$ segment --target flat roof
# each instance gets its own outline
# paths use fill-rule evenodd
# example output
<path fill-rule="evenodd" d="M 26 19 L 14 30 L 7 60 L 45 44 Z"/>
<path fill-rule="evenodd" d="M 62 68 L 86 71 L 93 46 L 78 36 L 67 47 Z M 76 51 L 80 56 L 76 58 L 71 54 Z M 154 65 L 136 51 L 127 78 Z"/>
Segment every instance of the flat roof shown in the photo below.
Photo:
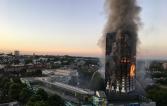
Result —
<path fill-rule="evenodd" d="M 49 82 L 47 81 L 42 78 L 38 78 L 38 80 L 39 80 L 46 83 L 60 87 L 64 89 L 65 89 L 75 92 L 83 94 L 94 95 L 94 92 L 90 90 L 86 89 L 84 89 L 73 86 L 66 84 L 58 82 L 53 82 L 55 83 Z"/>

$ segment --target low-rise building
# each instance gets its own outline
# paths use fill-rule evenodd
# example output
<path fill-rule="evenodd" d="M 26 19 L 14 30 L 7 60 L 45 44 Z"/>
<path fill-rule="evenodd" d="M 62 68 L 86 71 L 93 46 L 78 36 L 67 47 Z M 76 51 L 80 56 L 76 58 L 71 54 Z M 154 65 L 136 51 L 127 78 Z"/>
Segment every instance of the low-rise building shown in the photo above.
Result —
<path fill-rule="evenodd" d="M 164 69 L 166 70 L 167 68 L 167 63 L 166 62 L 162 64 Z"/>

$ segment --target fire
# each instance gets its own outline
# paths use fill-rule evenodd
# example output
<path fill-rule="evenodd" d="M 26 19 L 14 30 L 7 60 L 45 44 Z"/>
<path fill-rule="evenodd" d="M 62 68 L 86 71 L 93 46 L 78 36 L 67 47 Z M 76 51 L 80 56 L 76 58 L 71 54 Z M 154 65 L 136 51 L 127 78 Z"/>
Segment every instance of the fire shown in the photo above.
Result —
<path fill-rule="evenodd" d="M 135 64 L 132 64 L 130 68 L 130 77 L 132 77 L 132 79 L 135 75 L 135 67 L 136 69 Z"/>

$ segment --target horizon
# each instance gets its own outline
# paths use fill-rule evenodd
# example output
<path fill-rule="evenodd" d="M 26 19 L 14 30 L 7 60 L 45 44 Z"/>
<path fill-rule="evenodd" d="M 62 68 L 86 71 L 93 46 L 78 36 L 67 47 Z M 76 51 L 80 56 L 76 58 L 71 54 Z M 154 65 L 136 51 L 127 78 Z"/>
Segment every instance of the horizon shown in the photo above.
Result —
<path fill-rule="evenodd" d="M 43 52 L 39 53 L 41 52 L 35 52 L 27 51 L 29 52 L 25 51 L 27 52 L 16 50 L 12 51 L 1 51 L 0 54 L 2 53 L 7 54 L 13 53 L 11 54 L 14 55 L 14 51 L 19 51 L 20 53 L 20 55 L 27 55 L 31 56 L 35 54 L 35 55 L 39 55 L 40 57 L 40 55 L 45 56 L 66 56 L 81 57 L 86 57 L 97 58 L 101 59 L 106 58 L 104 56 L 106 55 L 96 55 L 98 56 L 94 55 L 84 55 L 72 54 L 64 53 L 60 54 L 56 53 L 58 54 L 54 53 Z M 167 60 L 167 56 L 151 56 L 143 57 L 137 56 L 137 61 L 143 60 L 147 61 L 158 60 L 163 60 L 161 61 Z"/>
<path fill-rule="evenodd" d="M 0 0 L 0 15 L 1 13 L 0 22 L 0 33 L 1 39 L 0 52 L 10 52 L 16 50 L 18 50 L 25 54 L 30 54 L 34 53 L 38 54 L 59 55 L 73 55 L 82 56 L 99 57 L 103 56 L 103 52 L 97 43 L 103 34 L 103 30 L 107 19 L 105 13 L 104 4 L 104 0 L 89 1 L 89 0 L 81 1 L 83 0 L 73 0 L 69 1 L 63 0 L 51 0 L 47 1 L 43 0 L 27 0 L 23 1 L 17 0 L 14 1 L 10 0 Z M 165 42 L 167 32 L 163 26 L 165 24 L 167 24 L 167 22 L 164 21 L 167 17 L 165 13 L 165 5 L 167 1 L 159 0 L 160 1 L 152 0 L 145 1 L 141 0 L 137 3 L 142 7 L 141 16 L 142 25 L 139 31 L 139 40 L 138 51 L 137 56 L 141 58 L 162 58 L 166 57 L 167 51 L 165 48 L 167 48 L 167 42 Z"/>

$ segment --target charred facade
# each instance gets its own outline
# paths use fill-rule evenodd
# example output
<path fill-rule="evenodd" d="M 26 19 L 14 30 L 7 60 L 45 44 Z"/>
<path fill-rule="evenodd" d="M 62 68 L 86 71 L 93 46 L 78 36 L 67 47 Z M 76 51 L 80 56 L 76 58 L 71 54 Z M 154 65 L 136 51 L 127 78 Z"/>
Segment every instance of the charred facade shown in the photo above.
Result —
<path fill-rule="evenodd" d="M 125 93 L 125 94 L 135 90 L 135 79 L 136 67 L 135 69 L 136 63 L 136 45 L 133 40 L 133 36 L 131 32 L 125 31 L 116 31 L 118 32 L 107 33 L 106 36 L 106 52 L 105 73 L 106 89 L 108 92 L 115 93 Z"/>

